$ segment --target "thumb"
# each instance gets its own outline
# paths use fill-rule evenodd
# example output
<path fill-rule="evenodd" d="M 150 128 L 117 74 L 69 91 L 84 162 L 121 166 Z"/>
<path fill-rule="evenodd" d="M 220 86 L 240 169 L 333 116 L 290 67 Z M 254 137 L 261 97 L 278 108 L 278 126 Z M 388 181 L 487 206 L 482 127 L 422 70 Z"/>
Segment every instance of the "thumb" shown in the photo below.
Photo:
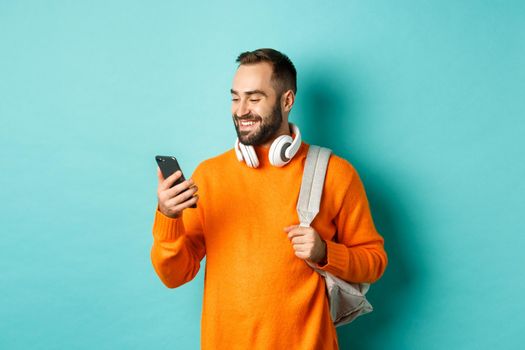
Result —
<path fill-rule="evenodd" d="M 288 226 L 284 228 L 285 233 L 286 232 L 289 232 L 293 229 L 297 227 L 299 225 L 290 225 L 292 226 Z"/>

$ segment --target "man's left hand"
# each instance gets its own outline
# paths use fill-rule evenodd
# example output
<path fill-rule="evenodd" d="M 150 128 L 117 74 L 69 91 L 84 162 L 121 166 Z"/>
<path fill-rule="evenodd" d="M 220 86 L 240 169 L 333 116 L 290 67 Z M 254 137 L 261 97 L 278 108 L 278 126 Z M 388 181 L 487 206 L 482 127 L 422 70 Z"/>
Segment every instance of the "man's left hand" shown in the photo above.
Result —
<path fill-rule="evenodd" d="M 302 259 L 311 261 L 311 262 L 322 265 L 326 263 L 326 243 L 312 227 L 302 227 L 298 225 L 293 225 L 284 228 L 284 231 L 288 233 L 288 237 L 292 244 L 296 256 Z"/>

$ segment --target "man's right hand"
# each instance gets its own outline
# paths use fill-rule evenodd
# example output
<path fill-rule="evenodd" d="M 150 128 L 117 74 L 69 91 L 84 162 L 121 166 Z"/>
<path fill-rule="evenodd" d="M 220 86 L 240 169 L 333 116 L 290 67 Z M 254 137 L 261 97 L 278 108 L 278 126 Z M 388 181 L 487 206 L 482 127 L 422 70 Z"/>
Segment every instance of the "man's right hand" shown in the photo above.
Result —
<path fill-rule="evenodd" d="M 192 179 L 187 180 L 171 188 L 170 188 L 174 182 L 182 176 L 181 170 L 176 172 L 167 178 L 165 180 L 160 170 L 157 166 L 157 173 L 159 182 L 157 194 L 158 196 L 158 206 L 161 213 L 171 218 L 177 218 L 181 216 L 183 210 L 197 203 L 199 196 L 194 194 L 198 191 L 198 187 L 194 183 Z"/>

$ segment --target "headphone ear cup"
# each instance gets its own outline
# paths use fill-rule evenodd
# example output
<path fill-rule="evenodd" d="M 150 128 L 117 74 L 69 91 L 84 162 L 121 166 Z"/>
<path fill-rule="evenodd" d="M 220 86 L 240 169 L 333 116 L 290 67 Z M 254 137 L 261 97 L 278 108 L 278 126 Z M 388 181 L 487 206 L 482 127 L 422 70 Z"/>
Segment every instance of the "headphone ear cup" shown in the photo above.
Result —
<path fill-rule="evenodd" d="M 291 145 L 293 141 L 292 137 L 288 135 L 283 135 L 275 139 L 271 146 L 268 154 L 269 158 L 270 164 L 277 167 L 281 167 L 285 165 L 289 162 L 291 158 L 286 157 L 286 151 Z"/>
<path fill-rule="evenodd" d="M 239 147 L 242 153 L 244 159 L 247 165 L 252 168 L 257 168 L 259 165 L 259 163 L 257 155 L 253 147 L 251 146 L 247 146 L 241 143 L 239 143 Z"/>
<path fill-rule="evenodd" d="M 291 159 L 296 155 L 299 150 L 300 146 L 301 148 L 302 140 L 301 133 L 299 129 L 296 124 L 290 123 L 289 123 L 293 132 L 295 135 L 290 147 L 289 147 L 285 150 L 285 154 L 284 158 L 288 158 Z"/>
<path fill-rule="evenodd" d="M 240 149 L 239 142 L 238 138 L 237 138 L 235 143 L 234 148 L 238 161 L 242 162 L 244 160 L 243 157 L 242 153 Z"/>

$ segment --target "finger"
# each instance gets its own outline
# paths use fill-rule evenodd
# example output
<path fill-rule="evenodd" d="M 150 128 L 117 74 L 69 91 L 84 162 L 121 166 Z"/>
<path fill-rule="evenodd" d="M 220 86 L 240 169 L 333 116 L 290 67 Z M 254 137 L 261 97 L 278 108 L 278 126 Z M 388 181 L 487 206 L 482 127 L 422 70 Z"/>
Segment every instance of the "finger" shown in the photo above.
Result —
<path fill-rule="evenodd" d="M 291 239 L 294 237 L 307 235 L 310 231 L 306 228 L 298 228 L 291 230 L 288 234 L 288 238 Z"/>
<path fill-rule="evenodd" d="M 192 197 L 188 200 L 175 206 L 174 209 L 174 211 L 176 211 L 180 212 L 185 209 L 197 203 L 199 198 L 197 194 L 196 196 Z"/>
<path fill-rule="evenodd" d="M 284 231 L 288 232 L 294 228 L 299 227 L 299 225 L 290 225 L 292 226 L 288 226 L 284 228 Z"/>
<path fill-rule="evenodd" d="M 159 167 L 157 165 L 157 175 L 159 182 L 159 186 L 164 180 L 164 178 L 161 172 Z"/>
<path fill-rule="evenodd" d="M 174 207 L 185 202 L 195 196 L 196 196 L 195 192 L 197 191 L 193 189 L 189 189 L 187 190 L 182 192 L 174 197 L 170 199 L 166 202 L 166 206 L 170 207 Z"/>
<path fill-rule="evenodd" d="M 308 237 L 304 235 L 300 236 L 296 236 L 291 239 L 291 243 L 294 244 L 301 244 L 310 243 L 313 241 L 310 239 L 308 239 Z"/>
<path fill-rule="evenodd" d="M 308 254 L 304 252 L 296 252 L 298 251 L 294 252 L 297 257 L 304 260 L 309 258 Z"/>
<path fill-rule="evenodd" d="M 175 196 L 167 201 L 166 202 L 166 206 L 169 207 L 173 207 L 179 204 L 183 203 L 189 199 L 194 196 L 197 191 L 196 185 L 195 187 L 186 190 Z"/>
<path fill-rule="evenodd" d="M 170 198 L 174 197 L 188 189 L 192 188 L 197 187 L 194 182 L 193 179 L 189 179 L 184 181 L 183 182 L 172 187 L 167 190 L 166 191 L 166 195 L 169 199 Z"/>
<path fill-rule="evenodd" d="M 308 252 L 309 248 L 304 245 L 293 245 L 293 248 L 295 252 L 298 252 L 303 253 Z"/>
<path fill-rule="evenodd" d="M 179 171 L 177 171 L 168 177 L 159 185 L 159 189 L 162 190 L 166 190 L 170 188 L 175 182 L 178 179 L 182 176 L 182 172 L 178 170 Z"/>

